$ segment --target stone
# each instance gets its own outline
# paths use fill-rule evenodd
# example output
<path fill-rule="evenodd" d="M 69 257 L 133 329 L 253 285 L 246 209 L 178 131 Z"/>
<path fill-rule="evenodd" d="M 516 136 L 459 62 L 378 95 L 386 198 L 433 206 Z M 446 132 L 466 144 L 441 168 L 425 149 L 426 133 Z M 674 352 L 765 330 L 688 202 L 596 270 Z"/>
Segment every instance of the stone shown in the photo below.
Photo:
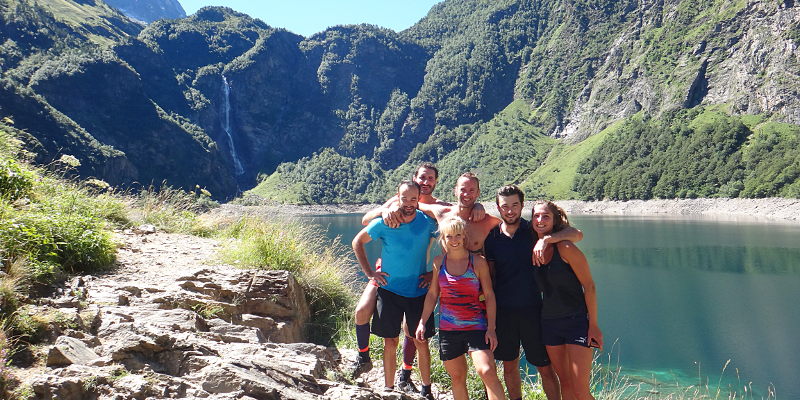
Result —
<path fill-rule="evenodd" d="M 67 336 L 60 336 L 56 341 L 55 345 L 49 350 L 46 363 L 47 367 L 62 367 L 74 364 L 88 364 L 99 357 L 96 353 L 85 344 L 81 340 Z"/>
<path fill-rule="evenodd" d="M 133 232 L 140 235 L 145 234 L 153 234 L 157 232 L 157 228 L 154 225 L 150 224 L 144 224 L 134 228 Z"/>

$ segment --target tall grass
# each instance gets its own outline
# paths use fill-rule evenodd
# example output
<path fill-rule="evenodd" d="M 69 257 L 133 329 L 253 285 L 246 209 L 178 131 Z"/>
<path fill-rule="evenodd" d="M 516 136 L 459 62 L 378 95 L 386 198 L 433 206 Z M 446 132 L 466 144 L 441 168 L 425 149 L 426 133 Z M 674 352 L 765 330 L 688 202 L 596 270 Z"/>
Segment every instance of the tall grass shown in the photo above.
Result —
<path fill-rule="evenodd" d="M 355 274 L 344 246 L 332 243 L 318 230 L 293 219 L 266 219 L 246 217 L 238 220 L 223 231 L 221 235 L 234 239 L 226 244 L 220 254 L 224 262 L 243 267 L 276 270 L 286 270 L 292 273 L 304 289 L 311 309 L 311 320 L 307 330 L 308 337 L 314 342 L 328 344 L 335 343 L 338 339 L 338 335 L 347 335 L 340 328 L 350 319 L 355 298 L 351 286 L 355 279 Z"/>
<path fill-rule="evenodd" d="M 211 194 L 198 186 L 195 191 L 187 191 L 170 186 L 165 181 L 159 186 L 151 185 L 137 193 L 123 196 L 129 207 L 129 218 L 137 224 L 151 224 L 166 232 L 192 234 L 200 236 L 210 236 L 213 232 L 213 228 L 205 224 L 198 215 L 220 205 L 211 199 Z"/>

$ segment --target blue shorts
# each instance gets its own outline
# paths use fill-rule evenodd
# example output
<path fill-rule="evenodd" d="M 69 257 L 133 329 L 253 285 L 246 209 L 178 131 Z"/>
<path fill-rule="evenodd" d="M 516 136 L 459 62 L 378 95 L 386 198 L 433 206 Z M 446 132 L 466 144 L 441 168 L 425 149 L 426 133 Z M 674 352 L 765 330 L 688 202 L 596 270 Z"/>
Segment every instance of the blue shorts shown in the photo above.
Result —
<path fill-rule="evenodd" d="M 542 319 L 542 341 L 545 346 L 555 346 L 567 344 L 572 344 L 589 347 L 588 338 L 588 328 L 589 326 L 588 315 L 584 314 L 580 314 L 572 316 L 552 319 Z"/>

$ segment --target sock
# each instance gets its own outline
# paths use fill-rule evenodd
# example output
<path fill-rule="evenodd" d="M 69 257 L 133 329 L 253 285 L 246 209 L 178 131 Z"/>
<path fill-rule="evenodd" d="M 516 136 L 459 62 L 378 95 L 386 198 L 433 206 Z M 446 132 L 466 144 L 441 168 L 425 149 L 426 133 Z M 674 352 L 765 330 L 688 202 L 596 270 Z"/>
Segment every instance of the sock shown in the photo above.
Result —
<path fill-rule="evenodd" d="M 359 356 L 369 359 L 369 343 L 370 333 L 369 324 L 365 324 L 361 325 L 356 325 L 356 334 L 357 344 L 359 351 Z"/>
<path fill-rule="evenodd" d="M 412 372 L 410 367 L 407 369 L 406 370 L 405 365 L 401 371 L 400 381 L 403 382 L 407 382 L 410 380 L 411 372 Z"/>
<path fill-rule="evenodd" d="M 413 365 L 416 354 L 416 346 L 414 340 L 408 336 L 404 336 L 405 338 L 403 346 L 403 357 L 404 369 L 407 364 L 409 370 Z"/>
<path fill-rule="evenodd" d="M 432 393 L 432 386 L 430 385 L 422 385 L 421 394 L 424 395 L 430 393 Z"/>

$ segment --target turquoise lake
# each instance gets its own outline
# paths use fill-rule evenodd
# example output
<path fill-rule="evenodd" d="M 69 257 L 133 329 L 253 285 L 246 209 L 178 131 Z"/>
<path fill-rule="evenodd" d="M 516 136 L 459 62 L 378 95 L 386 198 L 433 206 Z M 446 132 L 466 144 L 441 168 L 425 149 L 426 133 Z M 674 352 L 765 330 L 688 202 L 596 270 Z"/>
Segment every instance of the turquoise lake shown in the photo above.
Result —
<path fill-rule="evenodd" d="M 678 219 L 642 217 L 575 216 L 570 219 L 586 236 L 579 246 L 587 255 L 598 288 L 599 318 L 606 345 L 601 361 L 607 362 L 610 355 L 613 360 L 611 367 L 621 366 L 624 374 L 636 381 L 647 383 L 657 381 L 662 385 L 655 390 L 667 392 L 676 381 L 683 385 L 701 384 L 716 388 L 720 381 L 723 387 L 747 387 L 760 399 L 773 387 L 777 399 L 800 399 L 800 383 L 797 378 L 800 355 L 800 308 L 797 304 L 797 294 L 800 289 L 800 225 L 764 222 L 718 221 L 703 219 Z M 360 228 L 360 215 L 327 215 L 306 217 L 322 228 L 331 240 L 337 237 L 347 246 Z M 378 257 L 379 245 L 368 246 L 371 261 Z"/>

